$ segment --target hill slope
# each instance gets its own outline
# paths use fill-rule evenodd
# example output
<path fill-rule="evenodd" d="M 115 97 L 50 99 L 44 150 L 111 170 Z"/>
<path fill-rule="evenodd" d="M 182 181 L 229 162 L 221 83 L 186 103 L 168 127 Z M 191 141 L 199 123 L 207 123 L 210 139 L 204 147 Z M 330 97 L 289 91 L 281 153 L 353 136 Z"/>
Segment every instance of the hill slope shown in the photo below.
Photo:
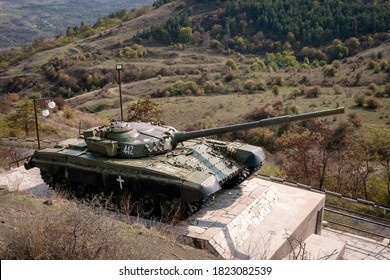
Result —
<path fill-rule="evenodd" d="M 146 260 L 183 259 L 187 260 L 196 259 L 218 259 L 208 252 L 183 245 L 175 241 L 175 236 L 164 236 L 164 233 L 155 229 L 146 229 L 142 224 L 128 224 L 105 217 L 101 209 L 92 209 L 87 205 L 78 205 L 60 198 L 52 198 L 49 206 L 46 199 L 16 192 L 8 192 L 0 189 L 0 256 L 1 260 L 12 259 L 40 259 L 59 260 L 74 259 L 78 260 L 87 259 L 119 260 L 124 259 Z M 74 235 L 72 230 L 77 231 L 78 235 Z"/>

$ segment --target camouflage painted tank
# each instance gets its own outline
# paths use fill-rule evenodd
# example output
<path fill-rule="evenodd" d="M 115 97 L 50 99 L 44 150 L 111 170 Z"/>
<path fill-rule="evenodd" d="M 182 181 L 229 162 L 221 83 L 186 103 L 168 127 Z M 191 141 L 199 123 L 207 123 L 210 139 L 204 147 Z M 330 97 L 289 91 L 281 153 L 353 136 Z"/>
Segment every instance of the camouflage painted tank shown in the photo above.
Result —
<path fill-rule="evenodd" d="M 260 168 L 265 158 L 262 148 L 239 142 L 227 142 L 203 138 L 213 135 L 258 127 L 278 125 L 320 117 L 343 113 L 343 107 L 324 111 L 288 116 L 283 116 L 245 123 L 197 131 L 181 132 L 172 127 L 139 122 L 112 122 L 109 126 L 95 127 L 84 132 L 82 137 L 63 141 L 51 148 L 36 151 L 30 160 L 24 164 L 27 169 L 38 167 L 45 182 L 52 187 L 71 189 L 77 196 L 82 197 L 88 192 L 111 194 L 118 202 L 124 194 L 131 195 L 133 205 L 137 205 L 137 210 L 140 215 L 148 217 L 152 215 L 170 216 L 177 207 L 174 205 L 180 205 L 182 210 L 181 214 L 188 215 L 197 210 L 205 201 L 222 188 L 233 186 L 252 174 Z"/>

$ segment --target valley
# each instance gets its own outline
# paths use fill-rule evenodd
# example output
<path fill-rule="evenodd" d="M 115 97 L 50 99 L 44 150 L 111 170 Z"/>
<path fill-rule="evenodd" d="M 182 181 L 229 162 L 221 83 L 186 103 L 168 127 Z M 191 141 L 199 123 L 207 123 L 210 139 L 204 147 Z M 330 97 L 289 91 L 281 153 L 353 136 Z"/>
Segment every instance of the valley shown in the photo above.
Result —
<path fill-rule="evenodd" d="M 83 1 L 68 0 L 64 1 L 48 0 L 20 1 L 6 1 L 0 1 L 0 51 L 23 46 L 40 37 L 51 38 L 66 31 L 67 27 L 71 27 L 78 26 L 82 22 L 89 24 L 94 23 L 99 18 L 122 9 L 128 10 L 141 8 L 142 6 L 151 4 L 153 0 L 139 0 L 133 1 L 119 0 L 105 1 L 101 0 Z"/>

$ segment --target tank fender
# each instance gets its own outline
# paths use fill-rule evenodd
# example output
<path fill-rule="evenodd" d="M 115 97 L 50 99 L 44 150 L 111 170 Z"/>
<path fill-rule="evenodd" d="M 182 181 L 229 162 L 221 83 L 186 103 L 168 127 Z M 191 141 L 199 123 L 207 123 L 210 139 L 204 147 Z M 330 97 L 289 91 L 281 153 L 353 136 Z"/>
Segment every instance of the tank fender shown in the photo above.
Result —
<path fill-rule="evenodd" d="M 204 174 L 200 172 L 194 172 L 183 181 L 183 185 L 181 189 L 181 196 L 184 201 L 190 201 L 188 202 L 194 201 L 201 200 L 216 192 L 222 188 L 218 182 L 215 176 L 211 174 Z"/>
<path fill-rule="evenodd" d="M 26 162 L 24 164 L 25 169 L 28 170 L 34 168 L 34 166 L 31 160 L 31 159 Z"/>
<path fill-rule="evenodd" d="M 35 165 L 33 161 L 33 160 L 36 156 L 37 152 L 35 151 L 34 153 L 24 164 L 25 169 L 27 170 L 31 169 L 35 167 Z"/>
<path fill-rule="evenodd" d="M 242 163 L 243 163 L 250 168 L 261 166 L 263 161 L 265 160 L 265 154 L 262 148 L 255 146 L 246 144 L 236 150 L 234 154 L 232 156 L 238 161 Z"/>

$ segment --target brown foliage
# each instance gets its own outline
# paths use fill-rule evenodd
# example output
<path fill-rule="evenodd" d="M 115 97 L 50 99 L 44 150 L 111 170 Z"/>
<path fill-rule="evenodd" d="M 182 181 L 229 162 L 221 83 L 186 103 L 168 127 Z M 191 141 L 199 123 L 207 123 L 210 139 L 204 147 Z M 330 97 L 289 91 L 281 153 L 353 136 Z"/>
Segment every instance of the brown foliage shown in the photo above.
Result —
<path fill-rule="evenodd" d="M 139 99 L 136 103 L 131 104 L 128 108 L 128 121 L 132 121 L 153 122 L 161 122 L 160 118 L 162 113 L 162 109 L 159 109 L 158 104 L 153 101 L 149 99 L 143 100 Z"/>

